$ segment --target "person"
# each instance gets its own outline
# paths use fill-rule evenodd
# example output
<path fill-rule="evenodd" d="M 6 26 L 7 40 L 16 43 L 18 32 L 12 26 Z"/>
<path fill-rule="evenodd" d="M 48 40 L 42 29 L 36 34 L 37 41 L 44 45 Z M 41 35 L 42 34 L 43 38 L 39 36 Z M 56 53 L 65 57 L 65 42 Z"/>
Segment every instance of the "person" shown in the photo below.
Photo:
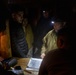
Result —
<path fill-rule="evenodd" d="M 7 30 L 6 23 L 6 17 L 7 13 L 5 7 L 6 9 L 5 3 L 4 5 L 4 1 L 1 1 L 0 4 L 0 11 L 1 9 L 0 16 L 0 75 L 17 75 L 11 72 L 7 72 L 6 69 L 5 71 L 1 63 L 1 61 L 2 61 L 7 58 L 11 57 L 11 50 L 10 46 L 9 37 L 7 34 L 7 32 L 10 30 Z"/>
<path fill-rule="evenodd" d="M 28 19 L 26 18 L 24 18 L 23 22 L 23 26 L 26 36 L 25 36 L 28 46 L 28 51 L 29 49 L 27 56 L 28 57 L 32 57 L 32 52 L 33 44 L 34 36 L 31 26 L 28 22 Z"/>
<path fill-rule="evenodd" d="M 43 40 L 43 44 L 41 48 L 41 58 L 45 58 L 43 57 L 51 50 L 59 48 L 57 46 L 57 34 L 58 30 L 59 30 L 65 26 L 65 22 L 62 20 L 58 18 L 55 18 L 53 22 L 52 20 L 51 23 L 53 23 L 53 29 L 48 32 L 44 37 Z"/>
<path fill-rule="evenodd" d="M 76 36 L 75 38 L 75 31 L 73 27 L 73 29 L 71 28 L 66 28 L 62 29 L 58 32 L 57 37 L 58 35 L 57 41 L 58 49 L 53 50 L 48 52 L 44 58 L 40 66 L 39 72 L 38 75 L 76 75 L 76 63 L 75 59 L 76 55 L 75 52 L 76 54 L 76 45 L 73 43 L 76 43 L 76 38 L 75 40 Z"/>
<path fill-rule="evenodd" d="M 5 14 L 1 14 L 0 12 L 0 56 L 4 58 L 4 59 L 7 58 L 11 57 L 12 56 L 11 53 L 10 38 L 9 35 L 9 30 L 7 26 L 6 21 L 7 17 L 5 17 Z M 6 11 L 4 12 L 6 13 Z M 2 12 L 3 12 L 3 11 L 2 10 Z M 8 14 L 6 14 L 6 15 L 7 15 Z M 3 18 L 3 16 L 4 16 L 4 17 Z"/>
<path fill-rule="evenodd" d="M 10 40 L 10 38 L 8 34 L 9 29 L 8 31 L 6 26 L 6 29 L 0 32 L 0 56 L 2 56 L 4 58 L 8 58 L 12 56 L 11 51 Z"/>
<path fill-rule="evenodd" d="M 42 15 L 40 17 L 39 22 L 38 20 L 37 25 L 35 29 L 36 30 L 35 33 L 34 41 L 33 46 L 33 57 L 38 58 L 40 58 L 41 47 L 43 43 L 42 41 L 43 37 L 47 34 L 46 33 L 52 29 L 52 27 L 50 23 L 51 19 L 50 21 L 50 14 L 49 10 L 44 10 L 43 12 L 42 10 Z"/>
<path fill-rule="evenodd" d="M 13 7 L 11 11 L 11 15 L 9 21 L 10 37 L 11 42 L 12 56 L 15 57 L 23 57 L 21 58 L 27 57 L 28 49 L 28 45 L 26 40 L 25 35 L 22 24 L 23 20 L 23 16 L 24 14 L 23 9 L 22 9 L 17 6 L 16 8 L 16 6 L 14 7 Z"/>

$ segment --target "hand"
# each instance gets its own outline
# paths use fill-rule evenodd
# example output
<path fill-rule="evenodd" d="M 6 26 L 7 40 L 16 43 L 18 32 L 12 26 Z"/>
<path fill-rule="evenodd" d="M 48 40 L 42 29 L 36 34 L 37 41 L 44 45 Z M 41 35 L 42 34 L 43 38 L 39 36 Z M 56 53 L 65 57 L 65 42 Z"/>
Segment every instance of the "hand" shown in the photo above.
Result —
<path fill-rule="evenodd" d="M 0 61 L 4 60 L 1 56 L 0 58 Z"/>
<path fill-rule="evenodd" d="M 45 53 L 42 53 L 41 56 L 42 60 L 45 56 Z"/>

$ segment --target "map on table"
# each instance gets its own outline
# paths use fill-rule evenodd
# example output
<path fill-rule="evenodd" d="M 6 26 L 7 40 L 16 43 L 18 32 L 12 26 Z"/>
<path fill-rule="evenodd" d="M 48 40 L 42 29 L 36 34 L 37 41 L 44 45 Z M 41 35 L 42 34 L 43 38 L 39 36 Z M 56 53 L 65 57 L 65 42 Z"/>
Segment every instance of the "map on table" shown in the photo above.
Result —
<path fill-rule="evenodd" d="M 27 66 L 26 70 L 31 70 L 38 71 L 40 67 L 42 60 L 43 59 L 35 58 L 31 58 L 29 61 L 28 65 Z"/>

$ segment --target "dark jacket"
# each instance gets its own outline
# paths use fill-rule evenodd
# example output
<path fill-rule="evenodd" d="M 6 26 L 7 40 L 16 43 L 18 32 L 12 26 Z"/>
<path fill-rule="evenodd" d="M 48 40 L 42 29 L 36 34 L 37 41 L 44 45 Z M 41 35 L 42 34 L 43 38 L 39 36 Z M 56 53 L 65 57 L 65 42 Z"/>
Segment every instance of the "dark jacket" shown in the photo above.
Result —
<path fill-rule="evenodd" d="M 12 56 L 19 57 L 26 57 L 26 56 L 28 52 L 28 47 L 27 42 L 25 38 L 25 34 L 23 29 L 22 24 L 21 24 L 17 22 L 12 20 L 11 22 L 10 20 L 10 34 L 11 42 L 12 52 Z"/>
<path fill-rule="evenodd" d="M 44 58 L 42 62 L 40 67 L 39 74 L 37 75 L 76 75 L 76 66 L 75 57 L 75 53 L 71 51 L 73 50 L 66 50 L 56 49 L 58 50 L 53 50 L 47 53 L 47 54 Z"/>
<path fill-rule="evenodd" d="M 38 23 L 37 27 L 36 28 L 35 34 L 34 45 L 34 50 L 33 48 L 34 52 L 34 57 L 40 57 L 41 49 L 43 42 L 42 41 L 43 37 L 47 34 L 45 33 L 49 33 L 47 32 L 49 31 L 54 27 L 51 26 L 51 22 L 50 18 L 41 18 Z M 36 49 L 37 47 L 37 51 Z"/>

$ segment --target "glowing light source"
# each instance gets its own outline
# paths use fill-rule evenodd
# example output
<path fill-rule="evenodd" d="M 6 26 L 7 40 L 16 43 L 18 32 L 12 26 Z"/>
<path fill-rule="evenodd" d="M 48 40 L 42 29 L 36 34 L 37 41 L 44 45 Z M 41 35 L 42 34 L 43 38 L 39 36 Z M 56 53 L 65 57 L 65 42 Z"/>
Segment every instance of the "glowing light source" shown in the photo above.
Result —
<path fill-rule="evenodd" d="M 45 13 L 45 11 L 42 12 Z"/>
<path fill-rule="evenodd" d="M 53 24 L 56 22 L 52 21 L 50 22 Z"/>

